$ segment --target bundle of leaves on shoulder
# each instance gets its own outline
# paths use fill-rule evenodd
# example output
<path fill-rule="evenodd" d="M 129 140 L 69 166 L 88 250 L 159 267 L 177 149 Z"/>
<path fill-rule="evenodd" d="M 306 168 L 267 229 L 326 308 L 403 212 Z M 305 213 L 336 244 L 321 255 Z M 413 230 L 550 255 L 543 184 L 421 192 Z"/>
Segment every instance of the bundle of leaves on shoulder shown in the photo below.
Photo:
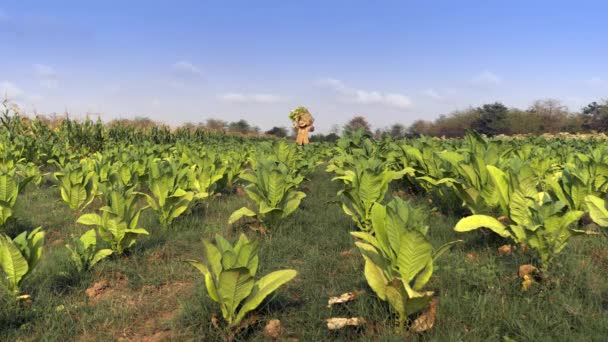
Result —
<path fill-rule="evenodd" d="M 257 210 L 253 210 L 246 207 L 241 208 L 232 213 L 229 219 L 229 223 L 231 224 L 244 217 L 252 217 L 256 219 L 261 223 L 265 225 L 272 225 L 293 213 L 298 207 L 304 197 L 306 197 L 305 193 L 296 190 L 298 186 L 303 180 L 303 176 L 294 176 L 287 168 L 284 164 L 276 162 L 270 159 L 259 159 L 254 169 L 244 173 L 239 177 L 248 183 L 245 188 L 245 190 L 249 198 L 254 201 L 257 206 Z"/>
<path fill-rule="evenodd" d="M 224 319 L 230 328 L 236 328 L 246 316 L 250 312 L 258 308 L 263 301 L 267 297 L 280 287 L 294 278 L 297 274 L 296 270 L 289 269 L 272 272 L 260 278 L 256 277 L 259 260 L 258 256 L 259 246 L 258 241 L 251 241 L 242 233 L 234 246 L 218 234 L 215 238 L 216 242 L 215 246 L 209 241 L 203 240 L 204 261 L 189 260 L 188 262 L 203 274 L 208 295 L 214 301 L 219 304 Z"/>
<path fill-rule="evenodd" d="M 427 308 L 433 296 L 433 292 L 423 290 L 433 273 L 434 261 L 452 245 L 461 241 L 456 241 L 446 244 L 435 250 L 425 235 L 429 228 L 422 224 L 420 214 L 408 203 L 396 197 L 386 206 L 377 203 L 372 209 L 371 222 L 371 230 L 367 232 L 351 232 L 352 235 L 360 240 L 355 243 L 365 260 L 364 274 L 369 286 L 381 300 L 389 302 L 391 308 L 398 314 L 399 330 L 403 329 L 408 317 Z"/>
<path fill-rule="evenodd" d="M 339 191 L 338 195 L 342 203 L 342 208 L 345 213 L 351 217 L 361 231 L 371 231 L 371 212 L 374 205 L 383 201 L 391 182 L 398 179 L 402 178 L 405 174 L 412 173 L 414 169 L 408 168 L 397 171 L 388 169 L 387 164 L 377 159 L 356 159 L 352 170 L 346 170 L 342 176 L 335 177 L 331 180 L 341 180 L 344 184 L 345 188 Z"/>
<path fill-rule="evenodd" d="M 541 268 L 546 269 L 554 258 L 558 254 L 565 248 L 570 238 L 577 235 L 591 234 L 587 231 L 573 228 L 583 215 L 583 211 L 568 209 L 565 203 L 552 199 L 547 192 L 538 192 L 532 171 L 523 169 L 516 173 L 512 172 L 507 173 L 493 166 L 487 166 L 488 171 L 497 190 L 501 211 L 507 219 L 506 224 L 489 215 L 478 214 L 463 218 L 456 225 L 454 230 L 464 232 L 484 228 L 488 228 L 503 237 L 510 238 L 517 244 L 524 244 L 532 249 L 540 260 Z"/>
<path fill-rule="evenodd" d="M 6 292 L 13 296 L 17 296 L 20 294 L 21 284 L 24 278 L 28 276 L 34 269 L 38 263 L 42 254 L 45 234 L 40 227 L 28 232 L 23 232 L 13 239 L 6 235 L 0 233 L 0 266 L 4 274 L 0 279 L 0 284 Z"/>
<path fill-rule="evenodd" d="M 109 245 L 112 251 L 118 255 L 122 255 L 126 250 L 135 244 L 136 240 L 139 235 L 149 235 L 148 231 L 137 226 L 141 212 L 146 208 L 139 208 L 138 204 L 139 194 L 130 189 L 123 192 L 113 191 L 109 194 L 105 194 L 107 205 L 100 209 L 101 215 L 96 213 L 91 213 L 80 216 L 77 222 L 84 225 L 95 226 L 101 239 Z"/>
<path fill-rule="evenodd" d="M 148 189 L 151 194 L 143 193 L 149 205 L 156 213 L 162 226 L 166 228 L 170 226 L 174 220 L 185 212 L 189 207 L 194 198 L 194 192 L 185 190 L 188 188 L 188 175 L 189 169 L 186 167 L 179 167 L 176 162 L 169 159 L 162 160 L 155 157 L 150 164 L 150 171 L 148 183 Z"/>

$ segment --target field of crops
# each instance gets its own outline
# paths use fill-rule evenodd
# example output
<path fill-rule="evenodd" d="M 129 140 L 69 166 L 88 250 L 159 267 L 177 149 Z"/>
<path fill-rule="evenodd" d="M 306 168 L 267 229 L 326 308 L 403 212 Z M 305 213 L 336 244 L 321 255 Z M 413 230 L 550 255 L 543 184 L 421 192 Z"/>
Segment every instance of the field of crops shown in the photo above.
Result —
<path fill-rule="evenodd" d="M 56 126 L 4 115 L 0 135 L 0 340 L 254 340 L 281 339 L 308 341 L 341 340 L 485 340 L 524 341 L 539 340 L 602 341 L 608 334 L 608 210 L 605 203 L 608 190 L 608 143 L 600 137 L 486 138 L 470 132 L 464 139 L 373 140 L 359 132 L 343 136 L 336 144 L 313 144 L 301 147 L 285 140 L 254 139 L 190 130 L 140 129 L 66 120 Z"/>

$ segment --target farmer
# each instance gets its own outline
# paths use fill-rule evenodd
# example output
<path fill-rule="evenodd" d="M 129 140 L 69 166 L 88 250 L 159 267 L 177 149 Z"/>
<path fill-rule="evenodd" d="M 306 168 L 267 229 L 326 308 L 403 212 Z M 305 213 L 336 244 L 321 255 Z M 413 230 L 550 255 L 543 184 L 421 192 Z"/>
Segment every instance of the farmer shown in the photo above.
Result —
<path fill-rule="evenodd" d="M 298 107 L 290 113 L 289 117 L 293 122 L 294 127 L 297 129 L 297 133 L 296 140 L 297 145 L 305 145 L 309 144 L 308 132 L 314 132 L 314 119 L 306 107 Z"/>

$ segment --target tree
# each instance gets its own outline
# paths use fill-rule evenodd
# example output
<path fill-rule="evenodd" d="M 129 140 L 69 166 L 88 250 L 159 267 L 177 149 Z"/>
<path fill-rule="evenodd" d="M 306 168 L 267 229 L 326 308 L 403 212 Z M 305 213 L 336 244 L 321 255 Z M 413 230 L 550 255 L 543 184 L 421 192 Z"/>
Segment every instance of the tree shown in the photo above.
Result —
<path fill-rule="evenodd" d="M 372 132 L 371 131 L 371 127 L 367 120 L 362 116 L 356 116 L 350 120 L 344 127 L 343 130 L 346 132 L 351 132 L 351 133 L 360 129 L 364 130 L 365 133 L 371 136 Z"/>
<path fill-rule="evenodd" d="M 205 126 L 207 130 L 218 132 L 222 132 L 226 130 L 227 124 L 227 122 L 222 120 L 216 119 L 207 119 L 206 124 Z"/>
<path fill-rule="evenodd" d="M 433 123 L 428 121 L 422 120 L 416 120 L 416 121 L 412 123 L 408 129 L 408 134 L 415 136 L 427 135 L 431 135 L 431 131 L 433 124 Z"/>
<path fill-rule="evenodd" d="M 604 100 L 603 103 L 599 104 L 595 101 L 584 107 L 582 111 L 583 123 L 583 128 L 587 130 L 594 130 L 600 132 L 604 132 L 608 131 L 608 100 Z"/>
<path fill-rule="evenodd" d="M 389 132 L 390 136 L 394 138 L 395 139 L 399 139 L 404 137 L 405 133 L 405 126 L 401 125 L 403 124 L 395 123 L 390 127 L 390 131 Z"/>
<path fill-rule="evenodd" d="M 244 134 L 250 133 L 251 127 L 250 125 L 246 120 L 242 119 L 236 122 L 232 122 L 228 124 L 228 129 L 230 132 L 234 132 Z"/>
<path fill-rule="evenodd" d="M 538 100 L 534 102 L 532 106 L 528 109 L 528 113 L 532 116 L 536 116 L 540 125 L 538 128 L 538 133 L 557 133 L 563 130 L 567 124 L 569 113 L 568 109 L 560 101 L 552 99 L 547 99 L 543 100 Z"/>
<path fill-rule="evenodd" d="M 476 109 L 476 111 L 480 117 L 473 123 L 472 128 L 478 132 L 490 136 L 502 133 L 506 131 L 505 120 L 507 118 L 508 108 L 498 101 L 492 104 L 486 104 Z"/>
<path fill-rule="evenodd" d="M 273 135 L 282 138 L 287 137 L 288 133 L 287 129 L 284 127 L 278 127 L 276 126 L 265 132 L 265 134 L 269 135 Z"/>

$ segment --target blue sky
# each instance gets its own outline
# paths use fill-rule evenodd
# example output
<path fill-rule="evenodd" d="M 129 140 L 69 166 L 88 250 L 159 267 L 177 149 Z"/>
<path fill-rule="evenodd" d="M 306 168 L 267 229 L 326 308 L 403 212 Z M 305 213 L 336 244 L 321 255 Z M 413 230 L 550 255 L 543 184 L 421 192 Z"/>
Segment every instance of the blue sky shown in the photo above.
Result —
<path fill-rule="evenodd" d="M 605 20 L 608 2 L 602 1 L 289 1 L 20 1 L 2 0 L 0 4 L 0 92 L 6 93 L 28 112 L 51 113 L 68 111 L 76 117 L 95 112 L 107 120 L 119 117 L 145 116 L 174 125 L 216 118 L 232 121 L 244 118 L 265 130 L 275 125 L 290 126 L 286 114 L 299 104 L 310 108 L 321 132 L 326 132 L 335 124 L 341 125 L 354 115 L 365 115 L 376 129 L 398 122 L 408 125 L 418 119 L 430 120 L 454 110 L 496 101 L 525 109 L 536 99 L 554 98 L 576 111 L 591 101 L 608 98 L 608 26 Z"/>

